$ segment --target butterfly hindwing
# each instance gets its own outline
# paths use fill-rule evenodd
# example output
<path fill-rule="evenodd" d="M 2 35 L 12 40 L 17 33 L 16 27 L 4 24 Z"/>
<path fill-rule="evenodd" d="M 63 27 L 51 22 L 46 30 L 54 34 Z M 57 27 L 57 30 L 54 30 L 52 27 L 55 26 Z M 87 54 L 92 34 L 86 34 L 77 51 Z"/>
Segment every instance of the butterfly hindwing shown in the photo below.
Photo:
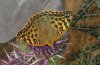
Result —
<path fill-rule="evenodd" d="M 35 46 L 42 46 L 47 45 L 52 46 L 54 42 L 58 40 L 64 33 L 68 28 L 71 20 L 71 12 L 69 11 L 59 12 L 45 11 L 47 12 L 43 12 L 32 17 L 28 20 L 28 22 L 25 27 L 18 32 L 17 37 L 28 44 Z"/>

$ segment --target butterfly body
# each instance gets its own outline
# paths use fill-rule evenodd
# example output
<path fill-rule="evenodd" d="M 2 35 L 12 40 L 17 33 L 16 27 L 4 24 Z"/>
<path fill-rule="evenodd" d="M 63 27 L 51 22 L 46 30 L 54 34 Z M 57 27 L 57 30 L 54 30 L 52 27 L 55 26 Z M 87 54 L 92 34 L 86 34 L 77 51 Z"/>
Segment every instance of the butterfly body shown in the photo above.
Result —
<path fill-rule="evenodd" d="M 24 28 L 20 30 L 17 34 L 18 39 L 19 39 L 30 45 L 35 46 L 44 46 L 46 45 L 53 46 L 53 43 L 59 39 L 65 32 L 68 28 L 70 24 L 71 18 L 72 16 L 70 11 L 56 12 L 50 11 L 47 11 L 43 12 L 39 14 L 37 14 L 29 19 L 28 22 Z"/>

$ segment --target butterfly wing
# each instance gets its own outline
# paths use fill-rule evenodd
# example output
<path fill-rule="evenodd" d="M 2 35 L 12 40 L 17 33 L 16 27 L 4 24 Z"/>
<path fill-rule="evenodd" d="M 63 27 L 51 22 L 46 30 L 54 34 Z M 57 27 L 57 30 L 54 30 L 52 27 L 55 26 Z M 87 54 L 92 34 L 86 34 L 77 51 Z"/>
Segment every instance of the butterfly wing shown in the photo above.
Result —
<path fill-rule="evenodd" d="M 28 44 L 35 46 L 42 46 L 47 45 L 52 46 L 54 42 L 58 40 L 65 32 L 67 30 L 69 26 L 69 24 L 71 20 L 71 13 L 70 11 L 60 12 L 55 12 L 49 11 L 49 12 L 47 11 L 45 12 L 43 12 L 34 16 L 28 20 L 28 22 L 24 28 L 18 32 L 17 37 L 22 40 Z"/>

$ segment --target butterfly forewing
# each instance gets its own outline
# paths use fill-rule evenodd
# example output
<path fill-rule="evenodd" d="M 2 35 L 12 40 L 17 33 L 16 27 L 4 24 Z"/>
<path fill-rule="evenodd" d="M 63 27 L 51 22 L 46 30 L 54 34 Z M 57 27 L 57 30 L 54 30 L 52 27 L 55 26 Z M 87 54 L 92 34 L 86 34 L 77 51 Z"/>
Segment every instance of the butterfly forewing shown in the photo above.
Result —
<path fill-rule="evenodd" d="M 37 14 L 29 19 L 28 22 L 24 28 L 19 31 L 17 35 L 18 39 L 19 39 L 27 43 L 28 44 L 32 45 L 33 46 L 42 46 L 47 45 L 52 46 L 54 42 L 58 40 L 65 32 L 68 28 L 70 23 L 71 19 L 72 16 L 70 11 L 58 12 L 46 11 L 44 12 L 43 12 L 39 14 Z"/>

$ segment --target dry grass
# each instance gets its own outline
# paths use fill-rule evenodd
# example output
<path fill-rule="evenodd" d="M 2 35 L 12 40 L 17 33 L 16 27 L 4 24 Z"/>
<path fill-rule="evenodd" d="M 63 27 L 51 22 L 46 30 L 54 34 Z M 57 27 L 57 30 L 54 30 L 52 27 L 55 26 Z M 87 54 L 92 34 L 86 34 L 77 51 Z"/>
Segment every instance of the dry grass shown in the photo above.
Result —
<path fill-rule="evenodd" d="M 73 43 L 70 45 L 69 46 L 67 49 L 68 51 L 65 52 L 67 53 L 63 55 L 67 58 L 66 59 L 65 62 L 68 63 L 70 57 L 72 56 L 77 57 L 78 54 L 79 56 L 79 53 L 83 51 L 83 49 L 89 46 L 96 44 L 100 44 L 100 40 L 96 40 L 98 39 L 93 35 L 89 34 L 91 33 L 81 31 L 79 30 L 69 29 L 68 33 L 69 31 L 69 43 Z M 100 26 L 100 17 L 94 17 L 90 18 L 82 19 L 75 24 L 75 26 L 81 27 L 80 26 L 84 27 L 88 27 L 95 28 L 99 26 Z M 80 9 L 82 5 L 83 1 L 84 0 L 65 0 L 64 4 L 65 2 L 65 10 L 72 10 L 72 11 L 75 16 Z M 92 6 L 91 12 L 92 11 L 93 12 L 97 12 L 98 10 L 98 9 L 95 4 L 93 5 Z M 72 65 L 76 65 L 76 61 L 75 58 L 71 64 Z M 98 53 L 99 55 L 100 53 L 100 52 Z M 94 54 L 96 53 L 95 51 Z"/>

